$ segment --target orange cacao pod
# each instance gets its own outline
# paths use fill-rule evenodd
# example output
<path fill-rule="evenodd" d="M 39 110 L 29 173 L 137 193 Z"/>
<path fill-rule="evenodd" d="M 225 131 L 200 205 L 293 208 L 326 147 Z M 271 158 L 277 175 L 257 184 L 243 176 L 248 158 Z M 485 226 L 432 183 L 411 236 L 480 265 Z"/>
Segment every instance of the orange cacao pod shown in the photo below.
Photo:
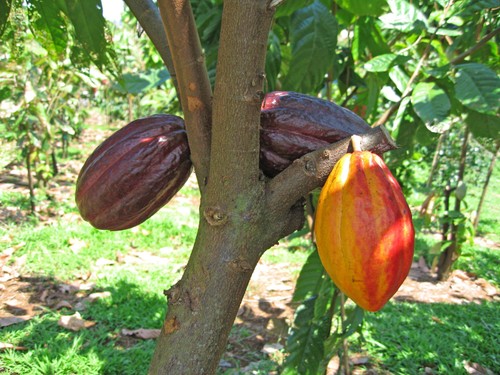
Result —
<path fill-rule="evenodd" d="M 356 151 L 342 157 L 331 172 L 320 194 L 316 213 L 315 232 L 318 251 L 323 265 L 337 287 L 361 307 L 369 311 L 378 311 L 396 293 L 408 274 L 411 266 L 414 248 L 414 230 L 410 210 L 399 185 L 383 161 L 379 156 L 368 151 Z"/>
<path fill-rule="evenodd" d="M 184 184 L 189 176 L 192 167 L 186 133 L 183 120 L 179 117 L 171 115 L 155 115 L 133 121 L 113 134 L 97 147 L 84 164 L 79 174 L 76 186 L 76 202 L 82 218 L 98 229 L 119 230 L 134 227 L 149 218 L 170 200 Z"/>

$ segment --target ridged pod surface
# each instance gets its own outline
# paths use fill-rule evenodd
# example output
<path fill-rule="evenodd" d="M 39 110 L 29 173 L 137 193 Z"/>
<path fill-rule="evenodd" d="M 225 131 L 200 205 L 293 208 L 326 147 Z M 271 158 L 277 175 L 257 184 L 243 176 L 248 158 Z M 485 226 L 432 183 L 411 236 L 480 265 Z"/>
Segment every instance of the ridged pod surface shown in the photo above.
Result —
<path fill-rule="evenodd" d="M 266 94 L 261 106 L 260 155 L 260 166 L 266 175 L 272 177 L 282 171 L 296 159 L 310 152 L 355 134 L 363 134 L 372 128 L 364 120 L 349 110 L 328 101 L 300 93 L 292 92 L 277 91 Z"/>
<path fill-rule="evenodd" d="M 114 133 L 95 149 L 80 171 L 76 186 L 76 202 L 82 218 L 98 229 L 119 230 L 134 227 L 149 218 L 170 200 L 184 184 L 189 177 L 192 167 L 186 133 L 183 120 L 177 116 L 162 114 L 135 120 Z"/>
<path fill-rule="evenodd" d="M 368 151 L 356 151 L 343 156 L 333 169 L 320 193 L 316 214 L 315 231 L 318 251 L 323 265 L 337 287 L 361 307 L 369 311 L 378 311 L 395 294 L 409 273 L 414 251 L 414 230 L 410 210 L 399 185 L 383 161 L 379 156 Z"/>

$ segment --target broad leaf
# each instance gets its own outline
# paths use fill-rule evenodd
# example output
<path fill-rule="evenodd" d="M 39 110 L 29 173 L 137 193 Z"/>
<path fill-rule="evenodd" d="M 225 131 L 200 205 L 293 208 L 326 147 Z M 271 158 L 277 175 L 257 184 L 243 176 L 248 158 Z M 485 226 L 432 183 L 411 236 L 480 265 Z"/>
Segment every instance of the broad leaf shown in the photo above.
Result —
<path fill-rule="evenodd" d="M 277 35 L 272 31 L 271 31 L 269 35 L 268 44 L 268 51 L 266 57 L 266 65 L 265 65 L 267 85 L 267 91 L 274 91 L 276 87 L 277 78 L 280 71 L 281 63 L 281 54 L 280 41 Z"/>
<path fill-rule="evenodd" d="M 314 1 L 312 0 L 286 0 L 279 5 L 276 11 L 275 18 L 292 15 L 294 12 L 304 7 L 305 6 L 309 5 Z"/>
<path fill-rule="evenodd" d="M 390 49 L 378 23 L 371 17 L 360 17 L 354 25 L 354 33 L 353 38 L 352 53 L 355 60 L 359 60 L 365 57 L 365 47 L 370 51 L 373 56 L 389 53 Z"/>
<path fill-rule="evenodd" d="M 290 36 L 292 48 L 292 56 L 288 73 L 283 84 L 283 88 L 287 90 L 306 92 L 310 92 L 316 89 L 321 84 L 328 69 L 332 66 L 336 44 L 337 36 L 337 21 L 330 12 L 320 1 L 317 0 L 310 5 L 295 12 L 292 18 Z"/>
<path fill-rule="evenodd" d="M 317 251 L 313 251 L 308 257 L 301 270 L 297 281 L 293 297 L 293 301 L 303 301 L 310 297 L 318 294 L 321 288 L 323 278 L 325 274 L 324 269 Z"/>
<path fill-rule="evenodd" d="M 390 54 L 385 54 L 377 56 L 372 59 L 364 64 L 364 69 L 370 72 L 385 72 L 389 70 L 393 66 L 397 64 L 406 62 L 410 58 L 405 56 L 388 53 Z"/>
<path fill-rule="evenodd" d="M 408 85 L 409 79 L 408 75 L 405 72 L 400 66 L 395 66 L 389 71 L 389 76 L 400 92 L 403 93 L 406 89 Z"/>
<path fill-rule="evenodd" d="M 287 340 L 287 351 L 289 354 L 286 360 L 282 374 L 293 374 L 316 375 L 318 372 L 318 368 L 324 356 L 324 342 L 329 334 L 331 323 L 331 317 L 326 317 L 318 321 L 313 320 L 314 314 L 315 299 L 313 298 L 305 301 L 302 305 L 297 308 L 294 320 L 295 324 L 291 331 L 291 333 Z"/>
<path fill-rule="evenodd" d="M 448 124 L 443 122 L 447 117 L 451 108 L 451 104 L 446 92 L 434 83 L 418 83 L 413 90 L 411 100 L 414 110 L 424 123 L 428 129 L 434 132 L 441 133 L 448 129 Z"/>
<path fill-rule="evenodd" d="M 471 0 L 467 1 L 458 1 L 452 6 L 450 11 L 450 15 L 455 14 L 461 17 L 468 17 L 474 15 L 483 10 L 488 9 L 494 9 L 500 7 L 500 0 Z"/>
<path fill-rule="evenodd" d="M 414 5 L 404 0 L 387 0 L 390 8 L 391 12 L 379 17 L 383 24 L 383 28 L 388 29 L 394 29 L 405 32 L 417 32 L 427 27 L 428 22 L 426 16 Z"/>
<path fill-rule="evenodd" d="M 1 37 L 6 27 L 10 12 L 11 6 L 11 0 L 0 0 L 0 37 Z"/>
<path fill-rule="evenodd" d="M 121 79 L 117 80 L 119 81 L 111 87 L 116 90 L 124 93 L 137 94 L 148 90 L 158 86 L 164 83 L 164 82 L 171 77 L 166 69 L 162 69 L 158 70 L 151 70 L 143 73 L 137 74 L 127 73 L 122 75 Z"/>
<path fill-rule="evenodd" d="M 475 137 L 481 137 L 490 138 L 496 140 L 500 140 L 500 117 L 497 115 L 488 115 L 480 113 L 470 110 L 466 118 L 466 122 L 470 130 Z"/>
<path fill-rule="evenodd" d="M 90 58 L 97 66 L 101 67 L 107 64 L 108 59 L 106 54 L 107 50 L 107 42 L 105 38 L 105 20 L 103 16 L 101 0 L 87 0 L 83 1 L 75 0 L 65 0 L 66 9 L 64 9 L 66 15 L 74 26 L 76 38 Z M 82 58 L 84 56 L 81 52 L 78 57 Z"/>
<path fill-rule="evenodd" d="M 32 27 L 37 39 L 42 39 L 42 44 L 50 53 L 51 51 L 60 57 L 64 56 L 68 43 L 68 33 L 66 28 L 61 25 L 66 25 L 66 21 L 63 17 L 61 10 L 56 2 L 49 0 L 31 0 L 30 2 L 38 14 L 34 22 L 35 27 Z"/>
<path fill-rule="evenodd" d="M 379 16 L 384 13 L 387 7 L 387 0 L 374 0 L 370 1 L 362 0 L 336 0 L 336 3 L 341 7 L 358 16 Z"/>
<path fill-rule="evenodd" d="M 367 86 L 368 91 L 367 112 L 367 116 L 370 116 L 376 110 L 380 92 L 381 90 L 381 83 L 376 74 L 367 74 L 365 79 Z"/>
<path fill-rule="evenodd" d="M 457 65 L 457 70 L 455 88 L 456 96 L 461 103 L 467 107 L 475 111 L 487 114 L 493 114 L 497 112 L 500 104 L 500 79 L 496 73 L 483 64 L 475 63 L 469 63 L 465 64 Z"/>

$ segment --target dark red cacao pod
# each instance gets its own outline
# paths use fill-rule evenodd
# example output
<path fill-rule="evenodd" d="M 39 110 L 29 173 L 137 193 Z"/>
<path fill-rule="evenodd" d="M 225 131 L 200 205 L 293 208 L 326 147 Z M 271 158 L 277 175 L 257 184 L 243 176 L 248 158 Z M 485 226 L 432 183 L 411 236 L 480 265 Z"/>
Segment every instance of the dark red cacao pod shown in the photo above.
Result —
<path fill-rule="evenodd" d="M 76 186 L 76 202 L 82 218 L 98 229 L 121 230 L 133 227 L 148 219 L 170 200 L 185 183 L 191 172 L 192 164 L 183 120 L 177 116 L 162 114 L 135 120 L 114 133 L 96 148 L 84 164 L 79 174 Z"/>
<path fill-rule="evenodd" d="M 372 128 L 363 119 L 351 111 L 328 101 L 300 93 L 279 91 L 266 94 L 261 107 L 260 154 L 260 167 L 267 176 L 273 177 L 283 170 L 296 159 L 308 153 L 355 134 L 363 134 Z"/>

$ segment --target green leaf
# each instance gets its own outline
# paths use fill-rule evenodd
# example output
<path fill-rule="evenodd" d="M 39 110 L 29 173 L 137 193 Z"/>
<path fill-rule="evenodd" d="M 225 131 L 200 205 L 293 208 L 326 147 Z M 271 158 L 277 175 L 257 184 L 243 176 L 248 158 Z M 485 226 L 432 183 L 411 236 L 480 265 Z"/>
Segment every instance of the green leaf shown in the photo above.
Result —
<path fill-rule="evenodd" d="M 328 69 L 332 66 L 336 44 L 337 36 L 337 21 L 330 12 L 320 1 L 317 0 L 309 6 L 295 12 L 292 18 L 290 36 L 292 48 L 292 56 L 288 73 L 283 83 L 283 88 L 287 90 L 306 92 L 311 92 L 318 88 L 323 81 Z"/>
<path fill-rule="evenodd" d="M 500 117 L 497 115 L 488 115 L 480 113 L 470 110 L 466 118 L 466 122 L 470 130 L 475 137 L 483 137 L 490 138 L 496 140 L 500 140 Z"/>
<path fill-rule="evenodd" d="M 312 0 L 286 0 L 278 6 L 278 7 L 275 14 L 275 18 L 277 18 L 291 15 L 296 11 L 304 7 L 305 6 L 309 5 L 314 1 Z"/>
<path fill-rule="evenodd" d="M 30 2 L 34 7 L 39 16 L 32 24 L 37 39 L 42 39 L 42 45 L 50 52 L 61 57 L 65 55 L 68 43 L 68 35 L 67 28 L 61 26 L 65 26 L 67 22 L 63 17 L 61 10 L 56 2 L 49 0 L 31 0 Z"/>
<path fill-rule="evenodd" d="M 281 63 L 281 50 L 280 41 L 277 35 L 272 31 L 271 31 L 269 35 L 268 42 L 268 51 L 266 55 L 266 65 L 265 65 L 267 85 L 267 91 L 275 91 L 276 87 L 277 78 L 280 71 Z"/>
<path fill-rule="evenodd" d="M 457 71 L 455 85 L 455 94 L 458 100 L 465 106 L 475 111 L 487 114 L 494 114 L 498 110 L 500 102 L 500 79 L 496 73 L 483 64 L 475 63 L 469 63 L 465 64 L 457 65 Z"/>
<path fill-rule="evenodd" d="M 336 3 L 341 7 L 358 16 L 373 16 L 377 17 L 384 13 L 387 7 L 387 0 L 374 0 L 370 1 L 362 0 L 336 0 Z"/>
<path fill-rule="evenodd" d="M 426 16 L 414 5 L 404 0 L 387 0 L 390 8 L 391 12 L 383 15 L 380 18 L 383 24 L 383 28 L 388 29 L 394 29 L 405 32 L 417 32 L 427 27 L 428 22 Z"/>
<path fill-rule="evenodd" d="M 389 53 L 381 55 L 375 57 L 364 64 L 364 69 L 370 72 L 384 72 L 389 71 L 391 67 L 397 64 L 407 62 L 410 58 L 405 56 Z"/>
<path fill-rule="evenodd" d="M 0 37 L 1 37 L 6 28 L 8 19 L 9 17 L 11 6 L 11 0 L 0 0 Z"/>
<path fill-rule="evenodd" d="M 107 64 L 108 58 L 106 54 L 107 50 L 107 42 L 105 36 L 105 20 L 102 13 L 102 6 L 100 0 L 87 0 L 83 1 L 75 0 L 65 0 L 65 14 L 70 20 L 74 27 L 76 38 L 81 45 L 88 56 L 97 66 L 102 67 Z M 80 53 L 79 57 L 84 59 L 84 55 Z"/>
<path fill-rule="evenodd" d="M 354 25 L 354 31 L 352 49 L 353 56 L 356 61 L 365 58 L 366 50 L 365 52 L 366 47 L 372 55 L 375 56 L 391 52 L 378 23 L 371 17 L 360 17 Z"/>
<path fill-rule="evenodd" d="M 500 0 L 470 0 L 468 1 L 461 1 L 457 2 L 452 6 L 450 11 L 450 15 L 455 14 L 461 17 L 469 17 L 474 15 L 484 10 L 489 9 L 500 8 Z"/>
<path fill-rule="evenodd" d="M 411 100 L 414 110 L 424 123 L 428 129 L 434 132 L 441 133 L 447 129 L 448 124 L 443 122 L 447 117 L 451 108 L 451 104 L 446 92 L 434 83 L 418 83 L 413 90 Z"/>
<path fill-rule="evenodd" d="M 308 257 L 301 270 L 297 281 L 293 297 L 293 301 L 303 301 L 312 296 L 317 295 L 320 291 L 325 272 L 318 253 L 317 251 L 313 251 Z"/>
<path fill-rule="evenodd" d="M 378 100 L 381 89 L 381 83 L 376 74 L 367 74 L 365 79 L 367 86 L 368 90 L 367 113 L 367 117 L 374 113 L 377 107 Z"/>
<path fill-rule="evenodd" d="M 389 76 L 400 92 L 402 93 L 405 91 L 409 81 L 409 77 L 408 76 L 403 69 L 399 66 L 395 66 L 389 71 Z"/>
<path fill-rule="evenodd" d="M 286 349 L 289 354 L 285 362 L 282 374 L 292 374 L 315 375 L 318 373 L 318 368 L 324 356 L 324 342 L 329 334 L 331 323 L 331 318 L 327 317 L 317 321 L 313 320 L 314 315 L 315 297 L 305 301 L 302 305 L 297 308 L 294 320 L 295 324 L 287 341 Z"/>
<path fill-rule="evenodd" d="M 159 70 L 151 70 L 143 73 L 137 74 L 127 73 L 122 75 L 121 79 L 112 86 L 112 88 L 120 92 L 134 94 L 138 94 L 145 91 L 158 86 L 165 82 L 170 76 L 166 69 L 161 69 Z"/>

